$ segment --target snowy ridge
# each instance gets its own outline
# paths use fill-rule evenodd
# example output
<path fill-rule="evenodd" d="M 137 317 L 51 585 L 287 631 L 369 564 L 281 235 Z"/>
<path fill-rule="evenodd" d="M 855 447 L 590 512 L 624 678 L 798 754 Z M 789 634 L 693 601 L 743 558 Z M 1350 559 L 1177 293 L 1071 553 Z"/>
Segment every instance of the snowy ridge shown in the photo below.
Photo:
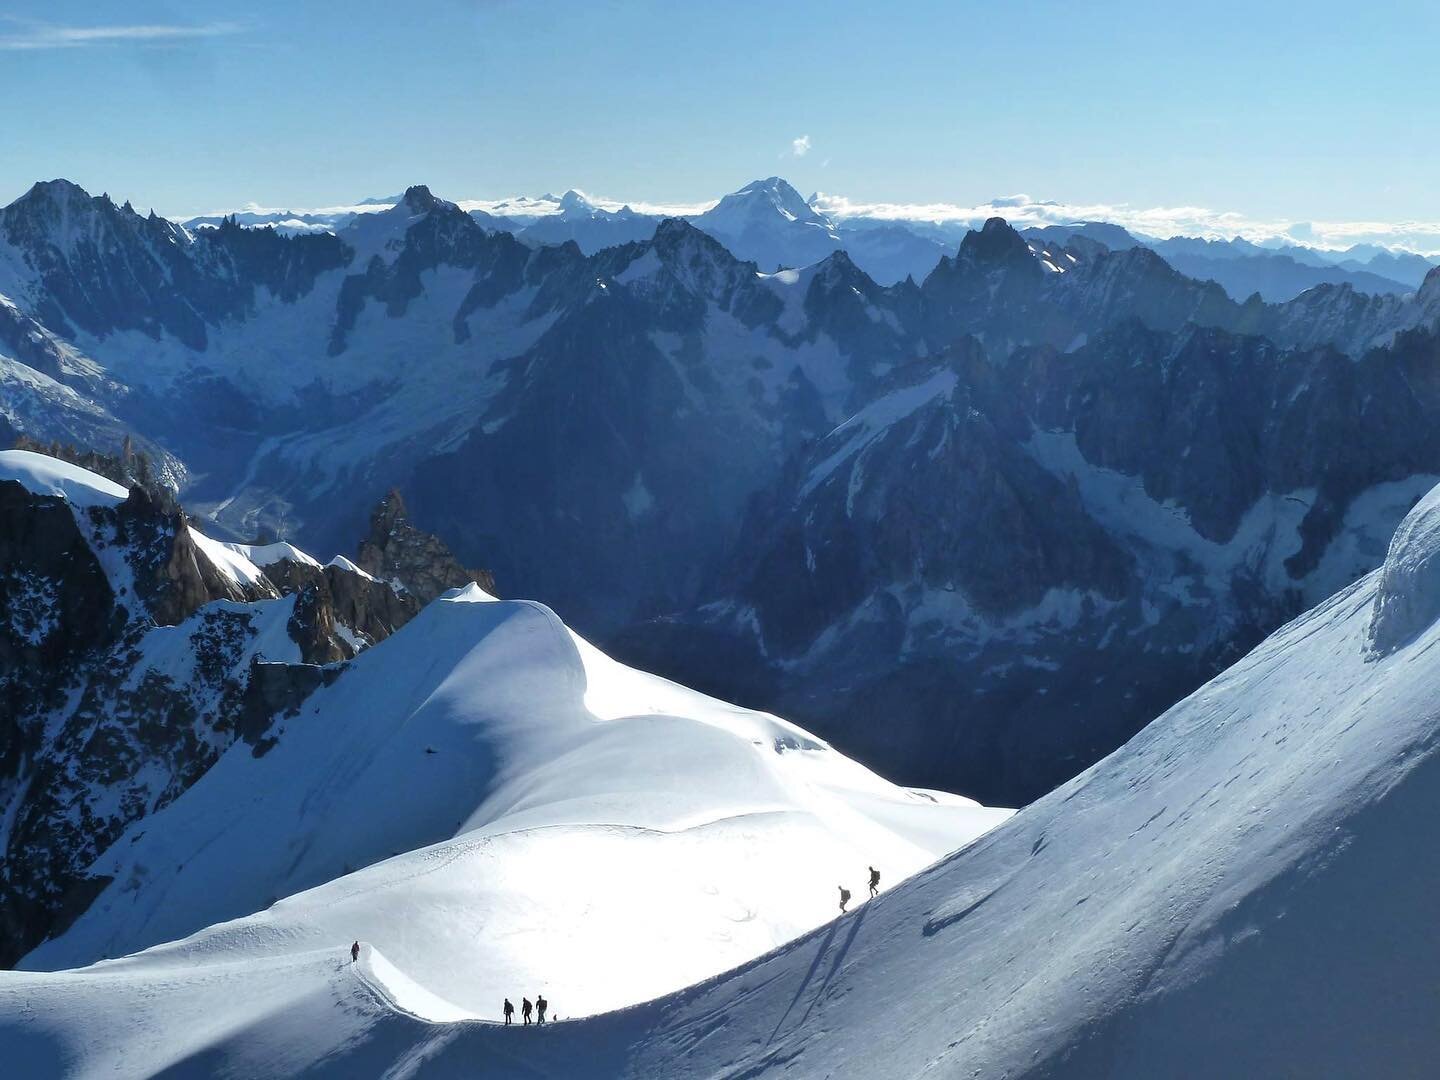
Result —
<path fill-rule="evenodd" d="M 240 586 L 257 586 L 268 582 L 263 571 L 244 554 L 244 545 L 235 545 L 212 540 L 194 528 L 189 528 L 189 535 L 196 546 L 220 572 Z"/>
<path fill-rule="evenodd" d="M 46 455 L 24 450 L 0 450 L 0 480 L 14 480 L 34 494 L 64 498 L 76 507 L 101 506 L 114 506 L 125 500 L 128 494 L 125 488 L 88 470 Z"/>
<path fill-rule="evenodd" d="M 26 958 L 26 968 L 69 967 L 193 934 L 145 955 L 206 964 L 328 946 L 355 936 L 376 944 L 406 979 L 469 1015 L 490 1016 L 497 998 L 537 979 L 564 995 L 567 1016 L 608 1010 L 670 992 L 777 946 L 828 917 L 841 881 L 861 896 L 866 865 L 883 866 L 886 887 L 1009 816 L 958 797 L 898 789 L 781 719 L 730 706 L 617 663 L 581 640 L 540 604 L 495 600 L 474 585 L 437 599 L 400 632 L 359 656 L 333 684 L 317 690 L 262 757 L 237 745 L 174 803 L 139 823 L 91 868 L 114 882 L 70 929 Z"/>
<path fill-rule="evenodd" d="M 741 968 L 642 1006 L 532 1034 L 455 1021 L 455 1002 L 428 985 L 417 989 L 392 947 L 380 942 L 352 969 L 339 932 L 329 941 L 280 929 L 305 897 L 178 943 L 60 977 L 23 973 L 0 976 L 0 1029 L 35 1075 L 144 1074 L 173 1066 L 182 1077 L 221 1066 L 269 1074 L 335 1064 L 353 1074 L 379 1075 L 403 1063 L 428 1077 L 796 1076 L 1154 1077 L 1423 1075 L 1440 1051 L 1433 1015 L 1433 974 L 1440 948 L 1429 928 L 1440 868 L 1416 856 L 1412 825 L 1440 813 L 1440 742 L 1433 703 L 1440 686 L 1440 624 L 1415 626 L 1416 638 L 1379 658 L 1366 645 L 1381 580 L 1409 589 L 1411 603 L 1437 611 L 1436 581 L 1389 572 L 1434 559 L 1433 495 L 1401 529 L 1386 566 L 1283 628 L 1237 665 L 1164 714 L 1125 747 L 980 839 L 877 900 Z M 566 1013 L 562 992 L 547 979 L 540 988 Z"/>
<path fill-rule="evenodd" d="M 232 543 L 227 543 L 223 545 L 253 565 L 262 568 L 283 562 L 290 562 L 317 568 L 321 565 L 316 559 L 292 544 L 282 541 L 261 545 L 251 545 Z M 332 560 L 332 564 L 339 565 L 339 562 Z M 343 560 L 346 564 L 350 560 Z"/>

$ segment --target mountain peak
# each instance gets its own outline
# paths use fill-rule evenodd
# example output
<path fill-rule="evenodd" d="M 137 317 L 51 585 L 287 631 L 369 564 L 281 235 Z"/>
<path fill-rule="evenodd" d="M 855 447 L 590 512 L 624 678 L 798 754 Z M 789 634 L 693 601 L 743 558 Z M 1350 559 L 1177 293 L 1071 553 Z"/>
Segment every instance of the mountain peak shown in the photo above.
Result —
<path fill-rule="evenodd" d="M 70 199 L 91 199 L 89 193 L 79 185 L 67 179 L 57 178 L 52 180 L 35 182 L 23 198 Z"/>
<path fill-rule="evenodd" d="M 1427 300 L 1432 297 L 1440 298 L 1440 266 L 1433 266 L 1426 274 L 1417 293 L 1417 297 Z"/>
<path fill-rule="evenodd" d="M 705 233 L 686 219 L 678 217 L 666 217 L 658 224 L 654 236 L 655 245 L 672 245 L 687 239 L 705 237 Z"/>
<path fill-rule="evenodd" d="M 494 579 L 488 571 L 464 568 L 439 538 L 414 526 L 410 520 L 404 500 L 397 488 L 391 488 L 372 511 L 369 534 L 359 546 L 354 564 L 374 577 L 396 583 L 424 606 L 450 588 L 462 588 L 474 581 L 493 596 L 495 589 Z"/>
<path fill-rule="evenodd" d="M 798 217 L 814 211 L 796 189 L 784 179 L 778 176 L 772 176 L 762 180 L 755 181 L 740 190 L 736 195 L 762 195 L 773 205 Z"/>
<path fill-rule="evenodd" d="M 66 211 L 79 211 L 92 206 L 113 206 L 107 195 L 93 197 L 83 188 L 69 180 L 60 178 L 52 180 L 36 182 L 26 193 L 12 203 L 7 209 L 50 208 Z"/>
<path fill-rule="evenodd" d="M 968 257 L 973 261 L 989 263 L 1015 261 L 1022 258 L 1028 261 L 1032 258 L 1028 243 L 1004 218 L 996 216 L 988 219 L 980 231 L 970 230 L 963 239 L 960 248 L 961 257 Z"/>
<path fill-rule="evenodd" d="M 867 276 L 855 263 L 846 250 L 838 249 L 817 263 L 816 268 L 817 274 L 831 280 L 849 280 Z"/>
<path fill-rule="evenodd" d="M 596 207 L 583 193 L 575 189 L 569 189 L 559 198 L 559 214 L 576 213 L 590 214 L 595 211 Z"/>
<path fill-rule="evenodd" d="M 426 185 L 414 185 L 407 188 L 400 202 L 414 213 L 424 213 L 444 205 L 443 201 L 435 197 Z"/>
<path fill-rule="evenodd" d="M 755 180 L 734 193 L 725 196 L 711 209 L 699 218 L 716 228 L 738 231 L 748 226 L 763 223 L 778 217 L 787 221 L 818 225 L 828 229 L 831 222 L 810 206 L 797 190 L 781 177 L 772 176 L 762 180 Z"/>

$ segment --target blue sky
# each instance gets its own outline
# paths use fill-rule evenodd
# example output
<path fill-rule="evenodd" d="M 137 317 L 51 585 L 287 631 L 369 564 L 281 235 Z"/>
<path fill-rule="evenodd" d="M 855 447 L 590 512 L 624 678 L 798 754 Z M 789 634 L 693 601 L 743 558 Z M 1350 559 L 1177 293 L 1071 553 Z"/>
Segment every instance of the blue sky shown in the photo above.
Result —
<path fill-rule="evenodd" d="M 1431 4 L 1108 2 L 807 3 L 465 0 L 324 3 L 0 2 L 0 201 L 9 201 L 37 179 L 60 176 L 175 215 L 246 204 L 313 206 L 389 194 L 418 181 L 453 199 L 578 188 L 603 195 L 650 201 L 700 201 L 777 172 L 806 193 L 817 189 L 859 200 L 978 202 L 1015 191 L 1075 203 L 1220 207 L 1261 218 L 1434 221 L 1440 146 L 1435 130 L 1440 14 Z"/>

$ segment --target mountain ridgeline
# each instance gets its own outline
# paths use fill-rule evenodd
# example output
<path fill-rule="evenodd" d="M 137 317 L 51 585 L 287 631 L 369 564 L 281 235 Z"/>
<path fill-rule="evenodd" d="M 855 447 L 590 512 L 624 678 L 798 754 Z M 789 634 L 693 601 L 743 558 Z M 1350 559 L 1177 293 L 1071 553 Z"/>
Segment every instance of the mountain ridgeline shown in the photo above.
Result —
<path fill-rule="evenodd" d="M 458 587 L 489 575 L 463 570 L 444 546 L 406 521 L 403 504 L 393 493 L 380 504 L 358 556 L 376 575 L 341 557 L 323 566 L 289 543 L 223 544 L 195 529 L 182 511 L 139 484 L 127 488 L 53 456 L 15 449 L 0 452 L 0 827 L 0 966 L 8 966 L 45 937 L 64 929 L 109 882 L 90 865 L 130 824 L 170 804 L 202 776 L 229 746 L 243 741 L 262 757 L 309 693 L 341 675 L 345 662 L 406 624 L 440 589 Z"/>
<path fill-rule="evenodd" d="M 1233 299 L 1219 284 L 1186 276 L 1153 249 L 1090 230 L 1022 235 L 998 217 L 969 233 L 924 276 L 879 285 L 844 248 L 850 239 L 766 180 L 692 220 L 668 219 L 588 254 L 572 236 L 550 245 L 484 221 L 416 186 L 387 210 L 357 216 L 333 233 L 289 236 L 228 221 L 191 231 L 54 180 L 0 212 L 0 432 L 115 449 L 127 435 L 175 482 L 206 531 L 248 537 L 265 528 L 314 550 L 335 550 L 363 529 L 369 507 L 392 486 L 455 551 L 457 567 L 484 562 L 512 594 L 538 598 L 627 658 L 727 698 L 779 710 L 899 780 L 958 790 L 1001 805 L 1028 801 L 1083 768 L 1300 610 L 1378 565 L 1395 524 L 1440 474 L 1440 272 L 1431 270 L 1413 293 L 1368 293 L 1327 281 L 1284 303 Z M 816 262 L 784 268 L 735 256 L 803 236 Z"/>

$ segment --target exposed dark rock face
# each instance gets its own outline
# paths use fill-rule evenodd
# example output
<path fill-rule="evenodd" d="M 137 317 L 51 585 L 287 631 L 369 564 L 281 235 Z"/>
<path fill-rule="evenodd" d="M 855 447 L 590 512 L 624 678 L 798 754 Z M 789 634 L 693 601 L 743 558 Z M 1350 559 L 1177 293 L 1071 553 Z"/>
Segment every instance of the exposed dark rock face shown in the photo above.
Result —
<path fill-rule="evenodd" d="M 208 344 L 207 326 L 252 312 L 257 285 L 293 297 L 307 291 L 321 271 L 343 265 L 350 256 L 334 237 L 266 237 L 233 227 L 204 232 L 194 240 L 179 227 L 153 214 L 141 216 L 127 204 L 118 208 L 107 196 L 93 197 L 66 180 L 37 183 L 25 196 L 0 211 L 0 237 L 20 251 L 43 285 L 35 313 L 46 326 L 70 338 L 80 329 L 98 337 L 133 329 L 157 338 L 166 333 L 198 351 Z"/>
<path fill-rule="evenodd" d="M 60 705 L 63 683 L 54 674 L 71 669 L 81 658 L 115 640 L 124 624 L 123 616 L 116 610 L 112 587 L 63 498 L 34 495 L 14 481 L 0 482 L 0 628 L 0 782 L 17 779 L 25 759 L 35 752 L 37 733 L 27 719 Z"/>
<path fill-rule="evenodd" d="M 61 497 L 33 494 L 17 481 L 0 482 L 0 736 L 0 964 L 8 965 L 81 912 L 103 883 L 88 877 L 87 867 L 134 823 L 179 797 L 238 738 L 264 752 L 274 720 L 296 709 L 308 691 L 339 673 L 335 664 L 396 630 L 420 609 L 415 597 L 346 567 L 279 560 L 255 581 L 239 581 L 209 557 L 180 511 L 158 504 L 138 485 L 117 505 L 74 506 Z M 419 532 L 398 530 L 401 551 L 436 551 Z"/>
<path fill-rule="evenodd" d="M 359 547 L 356 561 L 360 568 L 381 581 L 396 583 L 421 606 L 448 590 L 474 583 L 494 595 L 494 577 L 487 571 L 467 569 L 461 566 L 447 546 L 434 535 L 417 529 L 409 520 L 405 504 L 398 490 L 392 489 L 378 505 L 371 518 L 369 534 Z M 369 612 L 369 600 L 360 598 L 358 587 L 350 587 L 351 606 L 364 605 Z M 383 618 L 389 613 L 373 612 L 378 617 Z"/>
<path fill-rule="evenodd" d="M 318 688 L 332 684 L 345 670 L 342 665 L 288 664 L 261 661 L 257 658 L 252 661 L 238 725 L 238 735 L 251 746 L 256 757 L 262 756 L 277 742 L 271 731 L 276 719 L 296 717 L 304 701 Z"/>
<path fill-rule="evenodd" d="M 324 579 L 335 619 L 370 643 L 379 642 L 400 628 L 416 614 L 425 602 L 415 592 L 397 590 L 386 581 L 356 573 L 333 564 L 325 568 Z M 485 571 L 473 571 L 471 579 L 493 593 L 493 582 Z"/>
<path fill-rule="evenodd" d="M 1067 352 L 1048 345 L 1022 348 L 996 366 L 974 344 L 895 374 L 868 406 L 793 461 L 776 487 L 752 507 L 730 560 L 689 612 L 634 627 L 611 644 L 624 656 L 688 683 L 787 714 L 888 772 L 917 784 L 956 788 L 995 804 L 1027 802 L 1093 761 L 1280 624 L 1379 563 L 1394 525 L 1440 474 L 1440 331 L 1410 331 L 1354 360 L 1329 347 L 1282 350 L 1266 339 L 1192 326 L 1166 333 L 1132 319 Z"/>

